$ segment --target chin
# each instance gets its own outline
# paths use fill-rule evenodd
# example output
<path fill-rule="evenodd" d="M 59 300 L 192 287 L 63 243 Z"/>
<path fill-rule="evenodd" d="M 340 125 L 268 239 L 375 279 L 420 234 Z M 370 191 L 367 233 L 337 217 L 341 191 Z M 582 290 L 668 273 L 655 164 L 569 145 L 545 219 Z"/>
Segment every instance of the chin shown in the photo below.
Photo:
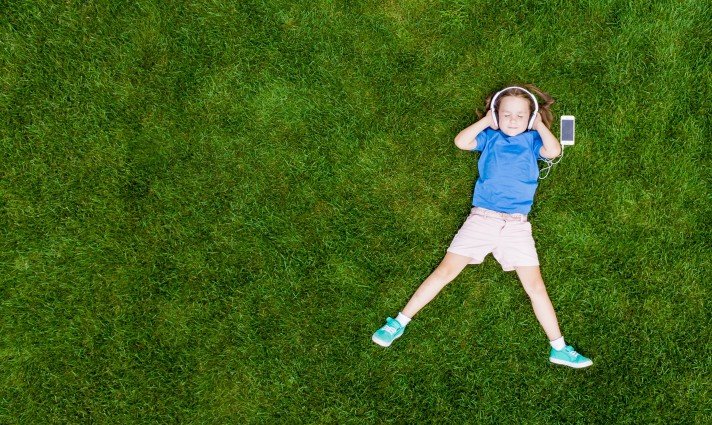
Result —
<path fill-rule="evenodd" d="M 518 135 L 524 132 L 526 130 L 512 129 L 502 129 L 502 132 L 511 137 L 514 136 Z"/>

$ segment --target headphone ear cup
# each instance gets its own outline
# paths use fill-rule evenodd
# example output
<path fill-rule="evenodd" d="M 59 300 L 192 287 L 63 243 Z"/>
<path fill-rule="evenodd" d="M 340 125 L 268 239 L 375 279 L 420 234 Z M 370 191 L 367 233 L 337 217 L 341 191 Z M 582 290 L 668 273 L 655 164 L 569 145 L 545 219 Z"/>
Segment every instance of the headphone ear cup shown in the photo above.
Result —
<path fill-rule="evenodd" d="M 538 113 L 538 107 L 537 107 L 532 115 L 532 116 L 529 122 L 528 129 L 530 130 L 532 129 Z"/>

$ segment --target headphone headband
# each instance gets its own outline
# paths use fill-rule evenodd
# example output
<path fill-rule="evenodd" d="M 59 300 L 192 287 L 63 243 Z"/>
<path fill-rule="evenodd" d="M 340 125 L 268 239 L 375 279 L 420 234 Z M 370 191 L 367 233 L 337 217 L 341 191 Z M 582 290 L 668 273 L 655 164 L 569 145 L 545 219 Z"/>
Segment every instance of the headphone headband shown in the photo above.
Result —
<path fill-rule="evenodd" d="M 531 116 L 530 120 L 528 124 L 528 129 L 531 130 L 533 126 L 536 116 L 538 112 L 538 103 L 535 96 L 530 92 L 524 88 L 519 86 L 511 86 L 497 92 L 494 96 L 491 102 L 490 108 L 492 113 L 493 120 L 496 126 L 499 126 L 495 109 L 496 100 L 502 93 L 510 89 L 514 89 L 514 88 L 522 90 L 530 96 L 534 103 L 535 108 Z"/>

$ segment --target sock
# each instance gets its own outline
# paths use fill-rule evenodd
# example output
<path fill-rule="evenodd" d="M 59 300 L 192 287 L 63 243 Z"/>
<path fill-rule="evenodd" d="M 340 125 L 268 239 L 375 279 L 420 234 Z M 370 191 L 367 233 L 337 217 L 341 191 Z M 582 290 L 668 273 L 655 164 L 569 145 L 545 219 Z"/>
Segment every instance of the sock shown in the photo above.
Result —
<path fill-rule="evenodd" d="M 561 350 L 565 349 L 566 344 L 563 336 L 561 336 L 561 337 L 555 340 L 550 341 L 551 347 L 558 351 Z"/>
<path fill-rule="evenodd" d="M 408 317 L 399 312 L 398 317 L 397 315 L 396 319 L 404 328 L 411 320 L 412 319 Z"/>

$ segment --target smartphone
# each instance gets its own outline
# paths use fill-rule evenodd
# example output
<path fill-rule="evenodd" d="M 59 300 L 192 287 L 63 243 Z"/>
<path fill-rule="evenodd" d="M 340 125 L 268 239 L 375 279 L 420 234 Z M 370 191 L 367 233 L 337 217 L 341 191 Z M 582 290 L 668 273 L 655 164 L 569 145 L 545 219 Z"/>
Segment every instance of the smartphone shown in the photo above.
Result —
<path fill-rule="evenodd" d="M 575 117 L 570 115 L 562 115 L 560 121 L 560 141 L 562 145 L 574 145 L 575 133 Z"/>

